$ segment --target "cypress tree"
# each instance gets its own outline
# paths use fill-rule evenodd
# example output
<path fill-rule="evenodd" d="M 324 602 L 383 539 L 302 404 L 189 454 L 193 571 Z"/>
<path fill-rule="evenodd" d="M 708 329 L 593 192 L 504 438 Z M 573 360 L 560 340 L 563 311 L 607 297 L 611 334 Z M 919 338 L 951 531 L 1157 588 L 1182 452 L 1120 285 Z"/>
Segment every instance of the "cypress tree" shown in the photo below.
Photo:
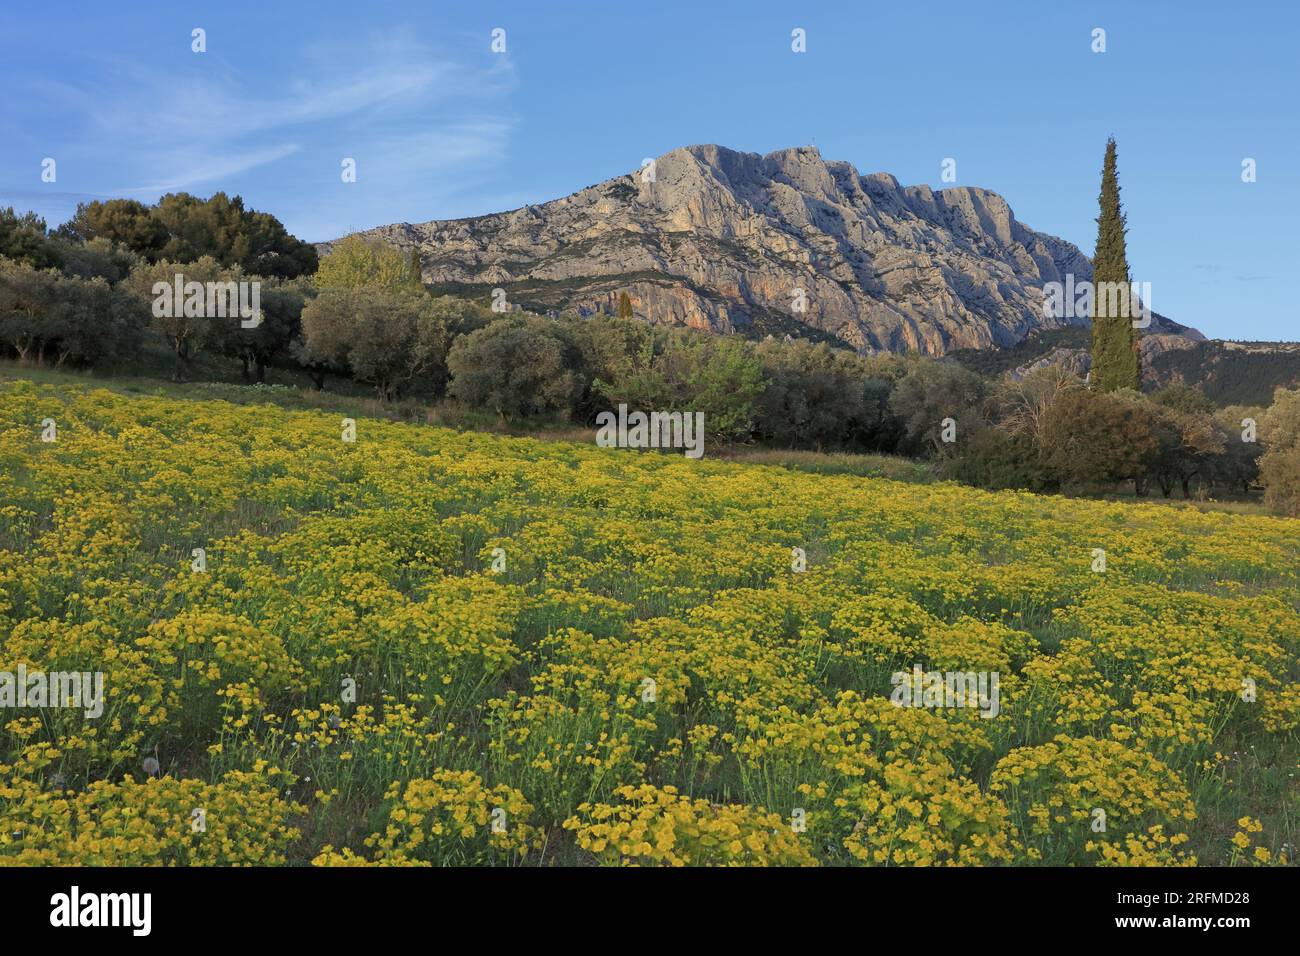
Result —
<path fill-rule="evenodd" d="M 417 248 L 412 248 L 409 255 L 408 266 L 411 284 L 416 289 L 423 290 L 424 286 L 422 276 L 422 265 L 420 253 Z"/>
<path fill-rule="evenodd" d="M 1133 324 L 1137 299 L 1130 304 L 1130 278 L 1126 255 L 1126 218 L 1121 210 L 1117 172 L 1116 143 L 1112 136 L 1107 142 L 1099 201 L 1098 234 L 1093 264 L 1092 365 L 1091 383 L 1100 391 L 1111 391 L 1123 388 L 1139 389 L 1140 383 L 1138 333 Z M 1107 283 L 1119 284 L 1122 294 L 1113 298 L 1106 294 Z"/>
<path fill-rule="evenodd" d="M 629 319 L 634 317 L 629 295 L 624 291 L 619 296 L 617 307 L 617 317 Z"/>

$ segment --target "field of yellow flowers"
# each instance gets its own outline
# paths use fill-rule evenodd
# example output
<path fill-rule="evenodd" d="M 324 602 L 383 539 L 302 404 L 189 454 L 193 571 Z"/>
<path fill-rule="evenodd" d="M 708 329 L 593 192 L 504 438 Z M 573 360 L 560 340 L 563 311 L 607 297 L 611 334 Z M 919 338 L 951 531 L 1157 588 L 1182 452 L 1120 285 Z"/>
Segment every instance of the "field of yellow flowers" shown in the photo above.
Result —
<path fill-rule="evenodd" d="M 1286 864 L 1300 839 L 1296 776 L 1300 717 L 1300 524 L 1294 521 L 909 484 L 358 419 L 351 437 L 340 415 L 19 382 L 0 385 L 0 671 L 103 672 L 103 709 L 9 707 L 0 711 L 0 864 L 620 865 Z M 897 706 L 891 675 L 915 669 L 998 675 L 997 715 L 966 707 Z"/>

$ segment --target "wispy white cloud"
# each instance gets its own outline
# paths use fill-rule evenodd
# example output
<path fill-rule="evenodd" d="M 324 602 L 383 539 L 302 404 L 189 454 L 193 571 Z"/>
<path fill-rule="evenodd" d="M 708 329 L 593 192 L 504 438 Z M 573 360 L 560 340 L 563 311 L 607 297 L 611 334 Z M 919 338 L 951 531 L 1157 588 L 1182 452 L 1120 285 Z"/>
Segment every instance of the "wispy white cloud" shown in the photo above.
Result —
<path fill-rule="evenodd" d="M 372 139 L 363 138 L 356 143 L 357 151 L 367 156 L 367 175 L 401 178 L 423 171 L 442 172 L 459 167 L 469 167 L 486 158 L 500 156 L 505 150 L 513 124 L 505 119 L 478 118 L 467 120 L 446 122 L 433 129 L 409 131 L 381 131 Z"/>
<path fill-rule="evenodd" d="M 424 170 L 479 169 L 503 155 L 513 123 L 501 104 L 515 82 L 508 58 L 494 57 L 488 65 L 470 64 L 398 32 L 379 37 L 355 39 L 346 46 L 324 45 L 301 49 L 291 67 L 265 71 L 238 70 L 207 53 L 199 70 L 185 73 L 125 59 L 105 59 L 95 86 L 56 81 L 34 81 L 33 99 L 60 114 L 62 127 L 77 138 L 68 150 L 106 157 L 115 181 L 93 184 L 96 191 L 149 198 L 168 191 L 223 187 L 223 181 L 257 168 L 271 166 L 306 150 L 321 150 L 331 157 L 366 152 L 368 172 L 401 179 Z"/>
<path fill-rule="evenodd" d="M 117 194 L 153 196 L 162 193 L 184 190 L 195 186 L 220 180 L 275 161 L 298 151 L 300 147 L 294 143 L 279 146 L 215 154 L 203 149 L 193 151 L 177 150 L 169 157 L 168 164 L 173 170 L 171 178 L 160 182 L 139 186 L 122 187 L 112 191 Z"/>

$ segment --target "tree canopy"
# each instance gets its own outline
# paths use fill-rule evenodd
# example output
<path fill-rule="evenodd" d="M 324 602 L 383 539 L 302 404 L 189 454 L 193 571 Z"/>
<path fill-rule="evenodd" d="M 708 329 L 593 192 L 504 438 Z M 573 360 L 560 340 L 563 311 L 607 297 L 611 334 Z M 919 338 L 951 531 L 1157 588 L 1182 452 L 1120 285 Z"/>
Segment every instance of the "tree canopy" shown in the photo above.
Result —
<path fill-rule="evenodd" d="M 319 261 L 314 247 L 292 236 L 274 215 L 245 208 L 242 198 L 219 192 L 205 200 L 183 192 L 164 195 L 155 206 L 147 206 L 135 200 L 117 199 L 79 204 L 74 216 L 55 231 L 60 237 L 77 242 L 102 238 L 125 247 L 151 262 L 162 260 L 187 264 L 208 256 L 224 267 L 238 268 L 248 274 L 289 279 L 315 272 Z"/>

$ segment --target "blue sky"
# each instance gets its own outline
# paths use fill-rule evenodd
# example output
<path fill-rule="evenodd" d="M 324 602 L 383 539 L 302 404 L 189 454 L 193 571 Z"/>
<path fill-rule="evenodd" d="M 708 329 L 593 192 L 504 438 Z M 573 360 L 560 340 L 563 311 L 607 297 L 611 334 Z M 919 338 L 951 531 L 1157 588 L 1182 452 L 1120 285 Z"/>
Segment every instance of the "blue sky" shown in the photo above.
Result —
<path fill-rule="evenodd" d="M 151 202 L 165 191 L 236 192 L 312 241 L 383 223 L 476 215 L 549 200 L 624 172 L 679 145 L 710 142 L 757 152 L 814 143 L 826 157 L 939 188 L 942 159 L 956 158 L 958 184 L 987 187 L 1005 195 L 1021 222 L 1093 249 L 1099 172 L 1105 138 L 1116 136 L 1134 279 L 1152 282 L 1154 309 L 1218 338 L 1300 340 L 1300 315 L 1292 289 L 1300 245 L 1300 133 L 1297 116 L 1300 5 L 1282 0 L 1230 6 L 1205 2 L 819 2 L 494 2 L 285 0 L 120 4 L 7 0 L 0 14 L 0 204 L 35 209 L 55 225 L 83 199 L 128 196 Z M 357 159 L 357 183 L 340 181 L 342 158 Z M 790 32 L 805 29 L 807 53 L 791 53 Z M 193 28 L 206 29 L 207 53 L 191 52 Z M 491 31 L 506 30 L 506 54 L 491 52 Z M 1095 27 L 1106 29 L 1106 53 L 1090 51 Z M 1257 163 L 1257 182 L 1241 182 L 1242 159 Z M 57 181 L 41 182 L 41 162 L 57 161 Z"/>

